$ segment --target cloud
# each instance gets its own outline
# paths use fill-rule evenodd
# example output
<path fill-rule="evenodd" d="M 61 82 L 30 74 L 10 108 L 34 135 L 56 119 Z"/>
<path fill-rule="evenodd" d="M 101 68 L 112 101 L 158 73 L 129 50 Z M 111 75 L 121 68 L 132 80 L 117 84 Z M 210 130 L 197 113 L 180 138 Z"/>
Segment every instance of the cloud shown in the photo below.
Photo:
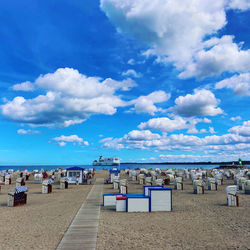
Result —
<path fill-rule="evenodd" d="M 207 130 L 203 128 L 199 130 L 196 128 L 196 124 L 201 123 L 211 123 L 211 120 L 206 118 L 200 119 L 202 118 L 198 118 L 191 117 L 187 118 L 184 118 L 184 119 L 187 123 L 187 129 L 188 127 L 187 133 L 190 134 L 203 133 L 207 133 Z"/>
<path fill-rule="evenodd" d="M 61 136 L 53 138 L 52 141 L 53 141 L 60 146 L 66 146 L 67 143 L 73 143 L 73 145 L 79 144 L 77 145 L 83 145 L 88 146 L 89 144 L 88 142 L 83 140 L 84 139 L 77 136 L 78 135 L 73 135 L 67 136 L 61 135 Z"/>
<path fill-rule="evenodd" d="M 205 129 L 201 129 L 199 130 L 195 127 L 190 127 L 192 128 L 188 129 L 187 133 L 190 134 L 196 134 L 201 133 L 199 134 L 203 133 L 207 133 L 207 130 Z"/>
<path fill-rule="evenodd" d="M 181 78 L 196 77 L 202 79 L 209 76 L 220 75 L 221 73 L 226 71 L 231 72 L 245 72 L 249 71 L 250 59 L 250 50 L 241 50 L 240 48 L 242 44 L 233 43 L 233 36 L 223 36 L 221 39 L 213 38 L 208 41 L 204 44 L 204 48 L 195 54 L 193 58 L 193 62 L 189 64 L 183 72 L 178 76 Z"/>
<path fill-rule="evenodd" d="M 122 142 L 122 139 L 118 138 L 107 137 L 109 138 L 105 138 L 99 141 L 99 142 L 103 144 L 103 146 L 107 148 L 111 148 L 114 149 L 119 150 L 124 148 L 124 145 L 120 142 Z"/>
<path fill-rule="evenodd" d="M 180 78 L 194 77 L 201 78 L 219 74 L 225 71 L 235 72 L 239 70 L 244 72 L 249 70 L 250 50 L 242 50 L 240 45 L 232 42 L 233 36 L 225 36 L 220 39 L 214 36 L 227 24 L 226 15 L 226 10 L 233 9 L 247 10 L 250 4 L 246 1 L 228 0 L 219 0 L 212 4 L 210 0 L 153 0 L 136 1 L 130 0 L 101 0 L 100 6 L 107 16 L 117 29 L 117 31 L 142 43 L 143 47 L 148 46 L 148 50 L 143 53 L 146 57 L 152 55 L 157 57 L 156 62 L 168 63 L 172 62 L 179 71 L 181 71 Z"/>
<path fill-rule="evenodd" d="M 211 123 L 210 119 L 204 118 L 205 119 L 196 118 L 190 117 L 192 118 L 184 118 L 177 116 L 175 116 L 172 120 L 167 117 L 153 118 L 145 122 L 140 123 L 138 126 L 139 129 L 144 129 L 159 130 L 163 132 L 172 132 L 177 130 L 188 129 L 187 133 L 191 134 L 196 133 L 203 133 L 207 131 L 204 128 L 199 131 L 197 130 L 195 126 L 198 123 Z"/>
<path fill-rule="evenodd" d="M 242 126 L 237 126 L 233 127 L 227 131 L 230 131 L 228 132 L 235 134 L 246 137 L 250 137 L 250 121 L 245 121 Z"/>
<path fill-rule="evenodd" d="M 196 151 L 213 150 L 219 149 L 222 150 L 233 150 L 238 148 L 240 144 L 246 147 L 250 147 L 250 136 L 246 137 L 236 134 L 230 134 L 232 133 L 220 136 L 212 135 L 201 138 L 197 136 L 191 135 L 178 134 L 164 135 L 157 139 L 135 140 L 129 140 L 126 135 L 121 138 L 110 138 L 106 140 L 106 138 L 100 141 L 104 147 L 116 149 L 120 149 L 124 148 L 131 149 L 152 149 L 173 151 L 178 150 L 184 150 L 196 152 Z"/>
<path fill-rule="evenodd" d="M 150 94 L 146 96 L 141 96 L 138 98 L 134 100 L 130 101 L 130 104 L 135 106 L 131 110 L 131 111 L 135 111 L 137 113 L 147 113 L 153 115 L 157 112 L 164 111 L 160 108 L 157 108 L 155 104 L 156 103 L 161 103 L 167 101 L 170 97 L 171 95 L 163 91 L 155 91 Z"/>
<path fill-rule="evenodd" d="M 200 129 L 199 133 L 207 133 L 207 130 L 205 129 Z"/>
<path fill-rule="evenodd" d="M 27 135 L 38 134 L 40 133 L 40 131 L 28 129 L 27 130 L 23 129 L 18 129 L 17 132 L 17 134 L 23 135 Z"/>
<path fill-rule="evenodd" d="M 214 135 L 205 137 L 204 139 L 205 145 L 231 145 L 239 143 L 250 143 L 250 137 L 245 137 L 238 134 L 237 135 L 232 133 L 228 134 L 227 134 L 219 136 Z"/>
<path fill-rule="evenodd" d="M 212 121 L 211 120 L 207 118 L 203 118 L 203 122 L 206 123 L 211 123 Z"/>
<path fill-rule="evenodd" d="M 240 117 L 242 116 L 237 116 L 235 117 L 231 117 L 230 120 L 235 121 L 243 119 Z"/>
<path fill-rule="evenodd" d="M 209 132 L 212 134 L 216 133 L 213 127 L 209 127 Z"/>
<path fill-rule="evenodd" d="M 28 81 L 18 84 L 13 85 L 12 89 L 16 91 L 33 91 L 35 90 L 35 86 L 29 81 Z"/>
<path fill-rule="evenodd" d="M 127 63 L 131 65 L 134 65 L 135 64 L 135 60 L 131 58 L 132 59 L 129 59 Z"/>
<path fill-rule="evenodd" d="M 185 96 L 179 96 L 175 101 L 175 106 L 171 108 L 169 108 L 169 112 L 170 110 L 176 114 L 181 115 L 188 117 L 195 116 L 215 116 L 223 113 L 223 110 L 216 106 L 218 105 L 220 101 L 215 98 L 214 94 L 211 91 L 204 89 L 201 90 L 195 90 L 193 95 L 189 94 Z"/>
<path fill-rule="evenodd" d="M 146 129 L 159 130 L 165 132 L 171 132 L 177 130 L 185 129 L 187 128 L 187 124 L 185 120 L 183 118 L 179 117 L 175 119 L 172 119 L 172 120 L 166 117 L 162 117 L 160 118 L 153 118 L 146 122 L 142 122 L 138 127 L 140 129 Z"/>
<path fill-rule="evenodd" d="M 68 96 L 79 97 L 88 99 L 98 97 L 102 95 L 109 96 L 115 93 L 115 91 L 120 89 L 124 91 L 130 90 L 131 88 L 136 86 L 135 82 L 131 79 L 127 79 L 120 82 L 114 80 L 110 78 L 103 80 L 98 77 L 88 77 L 80 73 L 76 70 L 71 68 L 59 68 L 53 73 L 49 73 L 45 75 L 38 77 L 34 83 L 37 87 L 48 90 L 53 91 L 61 91 L 59 92 L 65 94 Z"/>
<path fill-rule="evenodd" d="M 250 4 L 249 0 L 229 0 L 228 8 L 233 9 L 235 9 L 244 11 L 250 9 Z"/>
<path fill-rule="evenodd" d="M 208 152 L 208 154 L 201 154 L 203 153 L 197 154 L 161 154 L 158 159 L 164 162 L 164 161 L 171 162 L 206 162 L 210 161 L 214 162 L 227 161 L 234 161 L 238 159 L 239 157 L 243 158 L 248 159 L 250 155 L 250 153 L 246 152 L 240 152 L 232 153 L 226 152 L 228 153 L 222 152 L 217 152 L 217 154 L 214 154 L 214 152 Z"/>
<path fill-rule="evenodd" d="M 132 69 L 128 69 L 128 70 L 122 73 L 122 76 L 128 76 L 136 78 L 138 78 L 142 77 L 142 74 L 141 73 L 137 73 L 136 71 Z"/>
<path fill-rule="evenodd" d="M 128 91 L 137 84 L 132 80 L 128 79 L 119 82 L 109 78 L 102 80 L 97 77 L 88 77 L 71 68 L 61 68 L 52 73 L 39 76 L 32 85 L 36 88 L 46 92 L 46 93 L 30 99 L 26 99 L 22 96 L 18 96 L 4 104 L 0 106 L 2 114 L 5 118 L 13 121 L 25 123 L 38 126 L 53 126 L 57 125 L 66 127 L 75 124 L 81 123 L 93 115 L 97 114 L 112 115 L 116 113 L 117 107 L 127 106 L 128 104 L 122 100 L 120 96 L 116 95 L 115 91 Z"/>
<path fill-rule="evenodd" d="M 140 64 L 144 64 L 146 62 L 143 58 L 143 60 L 139 60 L 135 61 L 136 60 L 132 58 L 130 59 L 129 59 L 127 63 L 130 65 Z"/>
<path fill-rule="evenodd" d="M 67 127 L 75 124 L 79 124 L 83 122 L 91 116 L 97 114 L 112 115 L 116 113 L 118 107 L 133 106 L 130 110 L 139 113 L 148 113 L 152 115 L 156 112 L 164 111 L 154 104 L 161 103 L 170 99 L 170 94 L 160 91 L 156 91 L 146 96 L 141 96 L 134 100 L 126 102 L 122 100 L 120 95 L 116 94 L 117 91 L 127 91 L 136 86 L 135 82 L 129 78 L 122 81 L 116 81 L 110 78 L 103 80 L 97 77 L 88 77 L 79 73 L 77 70 L 70 68 L 61 68 L 52 73 L 39 76 L 32 84 L 33 88 L 42 91 L 46 93 L 30 99 L 26 99 L 22 96 L 18 96 L 2 105 L 0 107 L 3 116 L 7 119 L 18 122 L 26 123 L 35 126 L 60 126 Z"/>
<path fill-rule="evenodd" d="M 63 141 L 56 143 L 61 147 L 67 146 L 65 145 L 67 144 Z"/>
<path fill-rule="evenodd" d="M 127 136 L 126 134 L 126 139 L 129 140 L 150 140 L 159 139 L 160 137 L 160 135 L 159 134 L 155 134 L 148 130 L 138 131 L 140 130 L 134 130 L 130 132 L 129 132 Z"/>
<path fill-rule="evenodd" d="M 243 73 L 245 74 L 235 75 L 230 78 L 225 79 L 217 83 L 216 82 L 215 89 L 220 89 L 225 88 L 232 89 L 235 95 L 242 96 L 249 96 L 250 94 L 250 73 Z"/>
<path fill-rule="evenodd" d="M 78 119 L 74 120 L 67 120 L 63 122 L 63 126 L 66 127 L 68 127 L 72 125 L 79 124 L 83 123 L 86 119 L 81 119 L 77 120 Z"/>
<path fill-rule="evenodd" d="M 120 138 L 105 138 L 100 141 L 104 147 L 118 149 L 116 148 L 123 149 L 121 148 L 132 149 L 164 150 L 173 151 L 180 150 L 196 152 L 201 152 L 207 150 L 216 150 L 232 152 L 234 151 L 243 150 L 250 147 L 250 121 L 245 121 L 242 126 L 235 126 L 228 130 L 229 133 L 221 135 L 211 135 L 203 137 L 193 135 L 177 134 L 172 134 L 168 135 L 164 132 L 162 135 L 158 134 L 154 134 L 149 130 L 144 131 L 134 130 Z M 209 132 L 213 134 L 215 132 L 213 127 L 209 127 Z M 206 132 L 201 130 L 200 130 L 199 133 Z"/>

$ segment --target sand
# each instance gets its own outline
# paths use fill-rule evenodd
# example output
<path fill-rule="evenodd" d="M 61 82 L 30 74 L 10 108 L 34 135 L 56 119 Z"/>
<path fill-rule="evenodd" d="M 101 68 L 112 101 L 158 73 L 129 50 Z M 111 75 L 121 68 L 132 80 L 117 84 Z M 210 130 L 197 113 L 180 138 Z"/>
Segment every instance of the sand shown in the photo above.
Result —
<path fill-rule="evenodd" d="M 191 179 L 184 182 L 184 190 L 173 190 L 173 212 L 133 213 L 115 212 L 114 208 L 101 208 L 97 245 L 97 250 L 108 249 L 223 249 L 250 249 L 250 195 L 246 195 L 241 191 L 239 195 L 240 207 L 228 207 L 226 204 L 225 185 L 233 184 L 233 180 L 225 181 L 224 185 L 219 187 L 218 191 L 205 191 L 205 195 L 196 195 L 192 193 Z M 60 190 L 58 184 L 53 184 L 53 192 L 49 194 L 41 194 L 41 184 L 33 184 L 32 180 L 26 183 L 29 189 L 27 205 L 17 207 L 7 207 L 7 191 L 10 186 L 3 186 L 0 195 L 0 232 L 1 238 L 0 249 L 55 249 L 90 190 L 93 185 L 70 185 L 68 190 Z M 142 186 L 131 180 L 128 187 L 129 193 L 142 193 Z M 112 185 L 106 184 L 103 193 L 113 193 Z M 107 171 L 97 171 L 96 177 L 108 177 Z"/>
<path fill-rule="evenodd" d="M 224 181 L 224 185 L 218 187 L 218 191 L 208 191 L 206 187 L 205 195 L 196 195 L 192 193 L 193 187 L 190 180 L 184 181 L 184 190 L 173 190 L 173 212 L 167 212 L 137 213 L 115 212 L 112 208 L 102 208 L 100 216 L 97 250 L 108 249 L 210 249 L 250 249 L 250 195 L 246 195 L 241 191 L 239 194 L 240 207 L 227 207 L 226 202 L 225 186 L 233 184 L 233 180 Z M 142 193 L 142 186 L 131 181 L 128 187 L 129 193 Z M 104 185 L 104 193 L 110 193 L 115 192 L 110 185 Z"/>
<path fill-rule="evenodd" d="M 15 207 L 7 207 L 7 198 L 8 188 L 16 186 L 15 184 L 3 186 L 0 195 L 0 234 L 1 236 L 0 249 L 55 249 L 70 224 L 76 213 L 85 199 L 92 185 L 69 185 L 69 189 L 63 190 L 59 189 L 59 184 L 53 184 L 52 194 L 41 194 L 42 184 L 33 184 L 33 181 L 27 181 L 26 184 L 29 190 L 26 205 Z"/>

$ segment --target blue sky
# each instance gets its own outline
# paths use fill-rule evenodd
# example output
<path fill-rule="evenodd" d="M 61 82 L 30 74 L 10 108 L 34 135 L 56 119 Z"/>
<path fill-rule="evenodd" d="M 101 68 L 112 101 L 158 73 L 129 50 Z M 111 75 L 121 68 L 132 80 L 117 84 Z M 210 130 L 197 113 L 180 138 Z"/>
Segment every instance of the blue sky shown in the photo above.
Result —
<path fill-rule="evenodd" d="M 119 156 L 123 162 L 201 161 L 236 160 L 240 157 L 244 160 L 250 160 L 250 111 L 249 106 L 250 84 L 250 3 L 246 0 L 191 0 L 115 0 L 57 1 L 53 0 L 33 1 L 8 1 L 3 0 L 0 4 L 0 165 L 61 164 L 90 164 L 101 155 L 106 156 Z"/>

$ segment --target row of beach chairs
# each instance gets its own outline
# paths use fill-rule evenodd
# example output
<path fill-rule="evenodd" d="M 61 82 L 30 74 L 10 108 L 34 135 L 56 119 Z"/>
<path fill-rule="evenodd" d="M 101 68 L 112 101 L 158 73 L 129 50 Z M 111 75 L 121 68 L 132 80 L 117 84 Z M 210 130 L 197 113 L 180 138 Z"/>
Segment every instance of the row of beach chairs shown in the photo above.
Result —
<path fill-rule="evenodd" d="M 143 212 L 166 211 L 172 211 L 172 188 L 164 188 L 162 184 L 162 186 L 148 186 L 143 186 L 143 194 L 123 194 L 119 193 L 105 194 L 103 196 L 103 206 L 116 206 L 116 211 L 133 212 Z"/>
<path fill-rule="evenodd" d="M 16 187 L 8 189 L 8 200 L 7 205 L 12 207 L 14 206 L 25 205 L 27 202 L 27 195 L 28 189 L 25 185 L 25 179 L 24 177 L 20 178 L 22 177 L 16 179 Z M 47 194 L 52 193 L 52 188 L 53 180 L 49 179 L 48 180 L 44 180 L 42 183 L 42 192 L 43 194 Z M 61 178 L 60 181 L 60 189 L 67 189 L 68 187 L 68 182 L 67 178 Z"/>

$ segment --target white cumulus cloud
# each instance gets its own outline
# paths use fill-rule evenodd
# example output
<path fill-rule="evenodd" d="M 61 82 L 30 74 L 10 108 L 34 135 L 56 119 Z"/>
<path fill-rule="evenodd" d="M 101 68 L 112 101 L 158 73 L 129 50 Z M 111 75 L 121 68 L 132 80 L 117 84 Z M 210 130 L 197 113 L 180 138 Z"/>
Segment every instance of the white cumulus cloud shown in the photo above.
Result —
<path fill-rule="evenodd" d="M 145 122 L 140 123 L 138 126 L 139 129 L 144 129 L 159 130 L 163 132 L 172 132 L 177 130 L 188 129 L 187 133 L 191 134 L 198 133 L 205 133 L 206 131 L 205 129 L 201 129 L 199 132 L 195 127 L 197 123 L 211 123 L 210 119 L 204 118 L 204 119 L 189 117 L 191 118 L 183 118 L 179 116 L 176 116 L 172 119 L 171 119 L 167 117 L 153 118 Z"/>
<path fill-rule="evenodd" d="M 248 0 L 229 0 L 228 7 L 231 9 L 243 10 L 247 10 L 250 9 L 250 1 Z"/>
<path fill-rule="evenodd" d="M 136 86 L 135 82 L 130 79 L 125 80 L 120 82 L 114 80 L 110 78 L 103 80 L 97 77 L 88 77 L 78 72 L 78 70 L 70 68 L 59 68 L 53 73 L 49 73 L 45 75 L 38 77 L 34 83 L 38 88 L 47 89 L 53 91 L 59 91 L 64 94 L 75 97 L 80 97 L 88 99 L 94 98 L 103 95 L 109 96 L 113 94 L 116 90 L 120 89 L 126 91 L 130 89 L 135 86 Z"/>
<path fill-rule="evenodd" d="M 229 78 L 223 80 L 217 83 L 216 83 L 215 87 L 216 89 L 220 89 L 225 88 L 232 89 L 235 95 L 244 96 L 249 96 L 250 94 L 250 73 L 243 73 L 245 74 L 235 75 Z"/>
<path fill-rule="evenodd" d="M 250 148 L 250 130 L 246 126 L 243 128 L 237 128 L 235 127 L 228 131 L 231 133 L 220 135 L 212 135 L 206 136 L 202 138 L 194 135 L 176 134 L 167 135 L 165 134 L 158 136 L 153 136 L 151 139 L 150 136 L 145 136 L 144 139 L 142 135 L 139 139 L 133 139 L 133 140 L 128 137 L 129 133 L 120 138 L 106 138 L 100 141 L 104 147 L 118 149 L 126 148 L 129 149 L 143 149 L 166 150 L 172 151 L 179 150 L 183 150 L 187 151 L 198 152 L 208 150 L 215 150 L 226 151 L 226 150 L 230 152 L 243 149 Z"/>
<path fill-rule="evenodd" d="M 104 147 L 109 148 L 115 149 L 118 150 L 125 148 L 124 147 L 123 143 L 122 145 L 122 140 L 121 138 L 117 138 L 107 137 L 109 138 L 105 138 L 101 140 L 100 139 L 100 143 L 102 143 Z"/>
<path fill-rule="evenodd" d="M 216 133 L 213 127 L 209 127 L 209 132 L 212 134 Z"/>
<path fill-rule="evenodd" d="M 229 129 L 229 132 L 235 134 L 247 137 L 250 137 L 250 121 L 246 121 L 242 123 L 244 124 L 240 126 L 231 127 L 233 128 Z"/>
<path fill-rule="evenodd" d="M 97 114 L 113 115 L 119 107 L 127 106 L 128 104 L 122 100 L 120 96 L 116 95 L 115 91 L 128 91 L 137 84 L 132 80 L 128 79 L 119 82 L 109 78 L 103 80 L 97 77 L 88 77 L 71 68 L 61 68 L 52 73 L 39 76 L 33 84 L 34 88 L 38 88 L 46 93 L 33 98 L 27 99 L 21 96 L 17 96 L 12 100 L 0 106 L 1 111 L 3 116 L 9 120 L 41 126 L 45 126 L 58 125 L 67 127 L 73 124 L 80 124 L 92 115 Z"/>
<path fill-rule="evenodd" d="M 155 134 L 153 133 L 149 130 L 145 130 L 141 131 L 137 130 L 134 130 L 130 132 L 125 136 L 127 140 L 150 140 L 159 139 L 161 136 L 159 134 Z"/>
<path fill-rule="evenodd" d="M 226 9 L 232 9 L 247 10 L 249 5 L 248 0 L 219 0 L 215 1 L 211 4 L 211 0 L 136 0 L 101 0 L 101 8 L 110 20 L 116 26 L 117 31 L 133 38 L 147 45 L 149 49 L 143 53 L 147 56 L 155 55 L 158 62 L 173 62 L 177 69 L 181 71 L 180 77 L 185 78 L 194 76 L 200 78 L 219 74 L 225 71 L 232 71 L 232 72 L 249 70 L 250 50 L 242 50 L 238 44 L 232 42 L 233 37 L 229 36 L 225 36 L 220 39 L 215 38 L 215 34 L 227 24 L 226 15 Z M 212 37 L 209 42 L 205 41 L 207 37 Z"/>
<path fill-rule="evenodd" d="M 137 73 L 136 71 L 132 69 L 128 69 L 128 70 L 122 73 L 122 76 L 128 76 L 136 78 L 138 78 L 142 77 L 142 74 L 141 73 Z"/>
<path fill-rule="evenodd" d="M 11 100 L 6 100 L 6 103 L 0 106 L 1 114 L 7 119 L 18 122 L 26 123 L 35 126 L 60 126 L 67 127 L 75 124 L 79 124 L 85 121 L 92 115 L 99 114 L 112 115 L 116 113 L 118 107 L 134 106 L 129 110 L 138 113 L 148 113 L 152 115 L 163 110 L 154 104 L 161 103 L 166 101 L 170 98 L 170 94 L 160 91 L 155 91 L 145 96 L 141 96 L 134 100 L 128 101 L 123 101 L 116 91 L 128 91 L 137 85 L 131 78 L 120 81 L 116 81 L 110 78 L 103 79 L 96 77 L 88 77 L 71 68 L 61 68 L 52 73 L 39 76 L 33 83 L 29 83 L 34 90 L 45 92 L 45 94 L 41 94 L 33 98 L 27 99 L 22 96 L 18 96 Z"/>
<path fill-rule="evenodd" d="M 248 152 L 238 152 L 238 151 L 234 153 L 226 152 L 221 152 L 217 150 L 217 153 L 211 151 L 206 153 L 192 154 L 163 154 L 159 155 L 159 157 L 161 161 L 174 162 L 206 162 L 210 161 L 214 162 L 227 161 L 233 161 L 238 160 L 239 156 L 244 159 L 248 159 L 250 155 Z"/>
<path fill-rule="evenodd" d="M 37 130 L 25 129 L 18 129 L 17 132 L 17 134 L 23 135 L 27 135 L 38 134 L 41 132 Z"/>
<path fill-rule="evenodd" d="M 226 71 L 231 72 L 248 72 L 250 69 L 250 50 L 241 50 L 240 48 L 241 44 L 233 43 L 233 36 L 223 36 L 221 39 L 213 38 L 205 43 L 204 44 L 204 48 L 195 54 L 193 58 L 193 62 L 189 64 L 183 72 L 179 75 L 181 78 L 185 78 L 195 76 L 202 79 L 209 76 L 220 75 L 221 73 Z"/>
<path fill-rule="evenodd" d="M 35 88 L 34 84 L 33 84 L 29 81 L 27 81 L 25 82 L 13 85 L 12 89 L 16 91 L 31 91 L 35 90 Z"/>
<path fill-rule="evenodd" d="M 61 136 L 53 138 L 52 141 L 53 141 L 60 146 L 66 146 L 67 143 L 73 143 L 75 146 L 75 144 L 88 146 L 89 144 L 88 142 L 83 140 L 84 139 L 77 136 L 78 135 L 73 135 L 67 136 L 61 135 Z"/>
<path fill-rule="evenodd" d="M 213 127 L 209 127 L 209 131 L 202 129 L 197 133 L 206 133 L 210 132 L 211 135 L 203 137 L 194 135 L 182 134 L 184 133 L 176 134 L 172 134 L 168 135 L 165 131 L 161 134 L 157 133 L 158 134 L 153 133 L 148 129 L 144 131 L 136 130 L 131 131 L 122 137 L 118 138 L 113 138 L 111 137 L 102 139 L 101 142 L 105 148 L 122 149 L 124 148 L 129 149 L 137 149 L 158 150 L 171 151 L 176 152 L 177 150 L 188 151 L 192 151 L 193 153 L 197 153 L 201 152 L 207 154 L 207 152 L 218 155 L 221 154 L 225 154 L 225 152 L 232 154 L 232 152 L 239 155 L 244 155 L 247 149 L 250 149 L 250 121 L 246 121 L 240 126 L 235 126 L 228 130 L 229 133 L 224 134 L 220 135 L 214 135 L 215 131 Z M 165 127 L 161 130 L 166 130 Z"/>
<path fill-rule="evenodd" d="M 219 101 L 210 90 L 203 89 L 201 90 L 196 90 L 195 89 L 194 94 L 188 94 L 185 96 L 179 96 L 175 101 L 175 106 L 171 108 L 169 108 L 169 111 L 171 111 L 179 115 L 182 115 L 187 117 L 196 116 L 215 116 L 224 112 L 218 107 Z"/>
<path fill-rule="evenodd" d="M 170 119 L 166 117 L 163 117 L 159 118 L 153 118 L 146 122 L 142 122 L 138 127 L 140 129 L 148 129 L 159 130 L 165 132 L 171 132 L 177 130 L 185 129 L 187 128 L 187 124 L 185 120 L 183 118 L 179 117 L 175 119 Z"/>
<path fill-rule="evenodd" d="M 240 117 L 242 116 L 237 116 L 235 117 L 231 117 L 230 120 L 235 121 L 243 119 Z"/>
<path fill-rule="evenodd" d="M 153 115 L 157 112 L 163 111 L 162 109 L 157 107 L 155 104 L 156 103 L 161 103 L 167 101 L 170 97 L 171 96 L 170 94 L 163 91 L 155 91 L 150 94 L 146 96 L 140 96 L 140 97 L 136 99 L 131 101 L 130 104 L 135 106 L 130 110 L 133 111 L 133 110 L 137 113 L 147 113 Z"/>
<path fill-rule="evenodd" d="M 127 63 L 131 65 L 134 65 L 135 64 L 135 60 L 132 58 L 130 59 L 129 59 Z"/>

